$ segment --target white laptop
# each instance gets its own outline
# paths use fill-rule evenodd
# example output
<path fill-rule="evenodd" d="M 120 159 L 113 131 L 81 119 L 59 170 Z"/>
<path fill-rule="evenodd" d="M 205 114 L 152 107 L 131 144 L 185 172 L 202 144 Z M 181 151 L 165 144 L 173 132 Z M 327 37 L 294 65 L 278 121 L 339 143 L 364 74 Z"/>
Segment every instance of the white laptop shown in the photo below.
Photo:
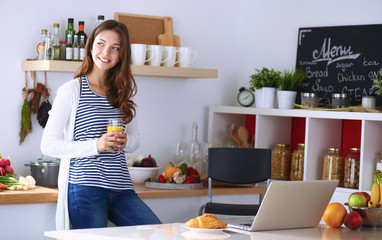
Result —
<path fill-rule="evenodd" d="M 233 230 L 237 229 L 249 231 L 277 230 L 282 229 L 303 228 L 316 227 L 320 222 L 323 214 L 338 184 L 338 180 L 317 180 L 315 181 L 279 181 L 271 182 L 264 197 L 256 216 L 251 221 L 235 220 L 225 221 L 229 224 L 227 230 Z"/>

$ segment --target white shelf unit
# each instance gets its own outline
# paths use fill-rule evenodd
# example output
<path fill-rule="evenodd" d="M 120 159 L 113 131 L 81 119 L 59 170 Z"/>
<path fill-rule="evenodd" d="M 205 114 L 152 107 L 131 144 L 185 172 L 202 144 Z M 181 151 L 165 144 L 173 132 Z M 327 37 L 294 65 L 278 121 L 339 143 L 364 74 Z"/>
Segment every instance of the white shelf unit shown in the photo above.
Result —
<path fill-rule="evenodd" d="M 227 106 L 209 106 L 208 134 L 208 142 L 221 142 L 226 132 L 227 126 L 233 122 L 237 126 L 246 126 L 246 115 L 255 115 L 256 121 L 254 140 L 255 139 L 255 148 L 268 148 L 273 149 L 275 144 L 280 143 L 291 144 L 292 126 L 292 120 L 294 117 L 305 118 L 305 140 L 304 173 L 304 180 L 318 180 L 322 179 L 323 164 L 323 159 L 329 147 L 341 147 L 342 137 L 342 128 L 343 120 L 354 120 L 361 121 L 360 158 L 360 182 L 359 189 L 337 188 L 336 192 L 342 192 L 346 198 L 341 200 L 346 201 L 349 193 L 355 191 L 370 191 L 372 185 L 373 175 L 375 168 L 375 159 L 376 153 L 382 151 L 382 113 L 324 111 L 304 110 L 261 109 Z"/>

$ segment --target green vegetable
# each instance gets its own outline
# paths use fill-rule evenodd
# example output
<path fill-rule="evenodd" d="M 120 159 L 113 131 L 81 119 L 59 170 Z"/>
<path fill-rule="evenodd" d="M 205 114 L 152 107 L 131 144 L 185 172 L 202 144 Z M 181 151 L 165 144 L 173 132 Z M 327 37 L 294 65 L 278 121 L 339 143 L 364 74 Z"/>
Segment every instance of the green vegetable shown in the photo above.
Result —
<path fill-rule="evenodd" d="M 23 185 L 22 183 L 17 180 L 11 178 L 7 176 L 0 176 L 0 183 L 7 185 L 9 187 L 13 186 L 14 185 Z"/>
<path fill-rule="evenodd" d="M 23 105 L 22 107 L 21 116 L 20 133 L 19 131 L 20 140 L 19 144 L 21 145 L 24 141 L 26 137 L 32 130 L 31 111 L 29 103 L 27 99 L 25 96 Z M 27 93 L 27 91 L 24 87 L 22 92 Z"/>
<path fill-rule="evenodd" d="M 178 168 L 182 170 L 182 175 L 183 175 L 187 176 L 188 174 L 188 167 L 186 163 L 182 163 Z"/>
<path fill-rule="evenodd" d="M 156 178 L 150 178 L 150 182 L 158 182 L 160 181 Z"/>

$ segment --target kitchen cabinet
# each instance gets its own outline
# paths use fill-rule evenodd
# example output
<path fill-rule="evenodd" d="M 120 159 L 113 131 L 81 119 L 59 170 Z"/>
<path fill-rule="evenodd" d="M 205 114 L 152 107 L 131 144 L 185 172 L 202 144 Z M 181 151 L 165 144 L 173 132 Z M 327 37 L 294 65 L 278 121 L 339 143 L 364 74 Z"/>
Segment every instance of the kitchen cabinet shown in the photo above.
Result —
<path fill-rule="evenodd" d="M 134 76 L 148 76 L 167 77 L 190 78 L 218 78 L 218 73 L 217 69 L 188 68 L 172 67 L 152 66 L 142 65 L 144 66 L 132 65 L 132 71 Z M 80 66 L 82 62 L 72 61 L 45 60 L 44 60 L 35 60 L 31 61 L 23 61 L 22 66 L 22 71 L 33 71 L 56 72 L 69 72 L 74 73 Z"/>
<path fill-rule="evenodd" d="M 208 134 L 208 141 L 212 143 L 221 142 L 229 124 L 233 123 L 237 126 L 245 126 L 254 128 L 254 146 L 257 148 L 274 148 L 275 144 L 280 143 L 292 144 L 293 138 L 293 122 L 296 118 L 301 119 L 305 125 L 302 128 L 303 140 L 305 144 L 304 167 L 304 180 L 318 180 L 322 179 L 323 166 L 323 159 L 329 147 L 337 147 L 341 148 L 343 142 L 347 140 L 355 140 L 345 136 L 354 136 L 348 133 L 344 135 L 343 131 L 344 125 L 349 121 L 353 122 L 361 127 L 349 129 L 361 139 L 355 139 L 359 142 L 360 152 L 360 177 L 359 189 L 351 189 L 339 187 L 336 190 L 337 196 L 334 197 L 338 201 L 347 202 L 347 198 L 350 193 L 356 191 L 370 191 L 372 184 L 376 162 L 375 161 L 376 154 L 382 150 L 382 113 L 326 111 L 304 110 L 292 109 L 294 110 L 249 108 L 229 106 L 209 106 Z M 252 117 L 254 121 L 248 122 L 248 116 Z"/>

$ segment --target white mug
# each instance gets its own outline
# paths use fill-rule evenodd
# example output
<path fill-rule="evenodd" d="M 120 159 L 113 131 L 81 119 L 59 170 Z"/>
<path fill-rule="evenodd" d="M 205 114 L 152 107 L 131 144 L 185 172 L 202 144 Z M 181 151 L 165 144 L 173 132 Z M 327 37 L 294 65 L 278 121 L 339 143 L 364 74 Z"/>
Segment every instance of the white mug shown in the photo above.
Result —
<path fill-rule="evenodd" d="M 161 45 L 148 45 L 148 47 L 149 51 L 147 52 L 148 56 L 147 58 L 150 59 L 148 62 L 150 66 L 160 66 L 162 62 L 163 62 L 167 59 L 163 60 L 163 46 Z"/>
<path fill-rule="evenodd" d="M 176 47 L 172 46 L 164 46 L 163 49 L 163 60 L 162 65 L 168 67 L 172 67 L 176 64 L 179 63 L 179 60 L 176 60 L 176 55 L 178 51 Z"/>
<path fill-rule="evenodd" d="M 131 44 L 131 54 L 132 64 L 137 65 L 143 65 L 151 59 L 146 59 L 146 52 L 149 51 L 146 44 Z"/>
<path fill-rule="evenodd" d="M 177 57 L 179 67 L 187 68 L 191 66 L 195 61 L 197 57 L 197 53 L 190 48 L 188 47 L 178 47 L 177 50 L 178 50 Z"/>

